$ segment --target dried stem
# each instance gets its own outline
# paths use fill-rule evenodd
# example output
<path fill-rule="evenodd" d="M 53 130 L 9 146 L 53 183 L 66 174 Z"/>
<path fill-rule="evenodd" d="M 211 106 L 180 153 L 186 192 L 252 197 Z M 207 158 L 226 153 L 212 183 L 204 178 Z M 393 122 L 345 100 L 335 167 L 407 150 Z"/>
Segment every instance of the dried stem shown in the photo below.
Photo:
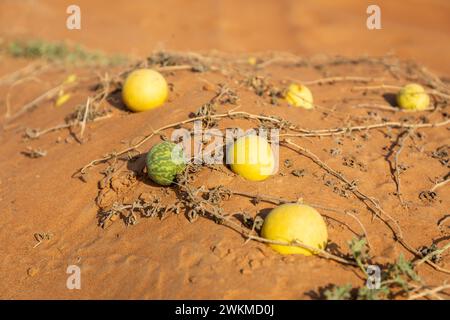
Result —
<path fill-rule="evenodd" d="M 429 253 L 419 260 L 418 260 L 413 263 L 416 267 L 417 266 L 425 262 L 427 262 L 434 256 L 439 255 L 446 251 L 446 250 L 450 248 L 450 242 L 439 249 L 437 249 Z M 449 271 L 448 273 L 450 273 Z"/>
<path fill-rule="evenodd" d="M 27 137 L 31 139 L 36 139 L 43 135 L 44 135 L 51 132 L 60 130 L 73 127 L 80 125 L 80 121 L 70 121 L 72 122 L 60 124 L 46 129 L 41 130 L 31 129 L 27 129 L 26 134 Z M 111 118 L 110 114 L 104 116 L 98 117 L 91 121 L 95 122 Z"/>
<path fill-rule="evenodd" d="M 49 66 L 48 64 L 44 64 L 43 65 L 41 61 L 36 61 L 29 64 L 24 67 L 4 76 L 3 75 L 0 79 L 0 85 L 7 85 L 15 82 L 20 78 L 24 77 L 25 75 L 28 77 L 32 75 L 37 75 L 35 74 L 40 73 L 47 69 Z"/>
<path fill-rule="evenodd" d="M 448 220 L 450 220 L 450 214 L 446 215 L 444 217 L 440 218 L 437 224 L 438 227 L 440 227 Z"/>
<path fill-rule="evenodd" d="M 404 143 L 409 136 L 410 138 L 412 131 L 412 129 L 409 130 L 404 132 L 399 135 L 398 144 L 398 149 L 394 157 L 394 179 L 396 186 L 396 192 L 401 204 L 404 206 L 405 204 L 401 191 L 401 181 L 400 177 L 399 160 L 400 154 L 404 147 Z"/>
<path fill-rule="evenodd" d="M 369 86 L 353 87 L 352 90 L 361 91 L 391 90 L 400 90 L 403 88 L 400 86 L 391 85 L 381 84 L 383 85 L 373 86 Z M 446 99 L 450 99 L 450 95 L 444 93 L 437 90 L 432 89 L 430 90 L 425 90 L 426 93 L 439 97 Z"/>
<path fill-rule="evenodd" d="M 193 66 L 191 65 L 176 65 L 172 66 L 166 66 L 154 68 L 157 70 L 161 72 L 179 71 L 182 70 L 192 70 L 193 68 Z"/>
<path fill-rule="evenodd" d="M 314 130 L 296 129 L 290 128 L 291 130 L 301 132 L 299 133 L 285 133 L 278 136 L 282 137 L 321 137 L 339 135 L 350 133 L 354 131 L 360 131 L 377 129 L 382 128 L 399 128 L 412 129 L 431 128 L 445 126 L 450 124 L 450 119 L 448 119 L 443 121 L 434 123 L 417 123 L 395 122 L 387 122 L 361 126 L 342 127 L 336 128 Z"/>
<path fill-rule="evenodd" d="M 84 116 L 82 121 L 81 123 L 80 138 L 80 142 L 83 138 L 83 137 L 85 129 L 87 118 L 89 110 L 89 108 L 91 103 L 91 99 L 92 98 L 88 97 L 85 108 Z"/>
<path fill-rule="evenodd" d="M 354 105 L 353 108 L 363 108 L 374 109 L 392 112 L 402 112 L 406 113 L 411 111 L 404 110 L 390 105 L 386 105 L 373 103 L 362 103 L 360 104 Z M 428 108 L 419 111 L 430 111 L 434 110 L 434 108 Z"/>
<path fill-rule="evenodd" d="M 29 110 L 42 102 L 55 96 L 56 96 L 63 86 L 65 86 L 64 84 L 60 84 L 48 90 L 36 98 L 26 104 L 18 111 L 12 115 L 7 118 L 8 122 L 16 119 L 25 113 Z"/>
<path fill-rule="evenodd" d="M 447 174 L 447 177 L 440 181 L 435 184 L 430 190 L 432 192 L 433 192 L 439 188 L 445 186 L 450 180 L 450 174 Z"/>
<path fill-rule="evenodd" d="M 329 84 L 333 84 L 337 82 L 362 82 L 360 83 L 378 82 L 383 81 L 383 78 L 364 77 L 358 76 L 337 76 L 333 77 L 328 77 L 314 80 L 310 81 L 298 81 L 294 79 L 291 80 L 293 80 L 306 85 L 316 85 Z"/>
<path fill-rule="evenodd" d="M 416 300 L 430 295 L 434 296 L 436 294 L 445 290 L 450 289 L 450 284 L 445 284 L 443 285 L 442 285 L 432 289 L 427 289 L 417 294 L 412 295 L 408 297 L 408 300 Z"/>

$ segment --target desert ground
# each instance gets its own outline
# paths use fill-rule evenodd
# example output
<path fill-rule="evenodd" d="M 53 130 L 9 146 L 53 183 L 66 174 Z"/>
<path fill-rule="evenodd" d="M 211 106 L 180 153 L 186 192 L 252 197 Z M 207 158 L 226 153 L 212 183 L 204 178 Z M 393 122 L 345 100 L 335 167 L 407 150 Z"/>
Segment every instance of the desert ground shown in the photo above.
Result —
<path fill-rule="evenodd" d="M 375 298 L 362 292 L 366 276 L 348 242 L 364 237 L 369 251 L 362 250 L 364 264 L 375 264 L 405 279 L 405 287 L 387 285 L 387 298 L 448 299 L 450 222 L 449 179 L 450 130 L 448 107 L 450 100 L 450 3 L 445 0 L 376 1 L 382 10 L 382 30 L 367 30 L 366 25 L 368 1 L 347 0 L 213 1 L 96 1 L 78 0 L 82 16 L 82 30 L 66 30 L 66 8 L 72 1 L 0 0 L 0 242 L 0 299 L 307 299 L 342 298 L 336 289 L 348 285 L 350 297 Z M 279 172 L 263 182 L 249 182 L 237 176 L 225 166 L 201 167 L 190 173 L 189 187 L 217 198 L 207 213 L 190 210 L 187 195 L 174 187 L 162 188 L 148 181 L 144 171 L 144 156 L 152 145 L 169 136 L 175 126 L 159 131 L 162 127 L 190 119 L 192 113 L 220 129 L 239 127 L 246 129 L 260 126 L 282 130 Z M 329 235 L 328 256 L 280 255 L 265 244 L 247 237 L 255 232 L 249 223 L 284 201 L 301 201 L 315 206 L 326 219 Z M 139 66 L 155 67 L 165 76 L 171 87 L 169 100 L 163 107 L 142 113 L 130 113 L 119 98 L 124 73 Z M 102 52 L 105 61 L 74 61 L 16 56 L 8 50 L 10 43 L 32 39 L 48 43 L 63 42 Z M 430 110 L 404 113 L 395 104 L 396 87 L 415 81 L 426 87 L 432 97 Z M 312 110 L 289 107 L 281 97 L 283 89 L 291 82 L 306 83 L 313 91 L 316 107 Z M 81 267 L 81 290 L 69 290 L 66 285 L 68 265 Z M 150 217 L 129 210 L 133 203 L 152 205 L 156 213 Z M 126 61 L 110 63 L 117 54 Z M 180 125 L 190 130 L 192 123 L 187 122 Z M 69 93 L 67 101 L 58 99 Z"/>

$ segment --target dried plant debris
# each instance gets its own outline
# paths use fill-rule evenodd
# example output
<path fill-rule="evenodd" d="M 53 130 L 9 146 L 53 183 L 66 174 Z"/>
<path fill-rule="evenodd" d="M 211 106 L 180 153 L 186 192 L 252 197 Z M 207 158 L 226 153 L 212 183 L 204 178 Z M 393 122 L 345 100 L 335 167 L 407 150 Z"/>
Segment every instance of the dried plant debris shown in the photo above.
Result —
<path fill-rule="evenodd" d="M 223 186 L 219 186 L 209 189 L 202 186 L 198 188 L 183 182 L 177 186 L 179 186 L 177 191 L 180 195 L 180 199 L 186 211 L 186 216 L 190 222 L 194 222 L 200 217 L 204 217 L 212 220 L 219 224 L 223 222 L 221 217 L 227 216 L 223 211 L 221 204 L 224 200 L 228 200 L 231 196 L 231 192 Z"/>
<path fill-rule="evenodd" d="M 38 158 L 44 157 L 47 155 L 47 151 L 40 148 L 37 148 L 27 147 L 25 151 L 22 151 L 22 154 L 26 155 L 25 156 L 33 159 Z"/>
<path fill-rule="evenodd" d="M 340 155 L 341 155 L 342 152 L 340 148 L 331 148 L 329 152 L 332 157 L 336 157 Z"/>
<path fill-rule="evenodd" d="M 250 76 L 246 81 L 246 85 L 253 89 L 256 94 L 260 96 L 262 96 L 267 93 L 271 86 L 268 82 L 266 78 L 262 76 Z"/>
<path fill-rule="evenodd" d="M 293 163 L 291 159 L 286 159 L 284 162 L 284 166 L 289 169 L 290 168 L 293 166 Z"/>
<path fill-rule="evenodd" d="M 153 195 L 143 194 L 137 200 L 130 204 L 126 204 L 115 202 L 109 210 L 101 210 L 97 215 L 99 226 L 106 228 L 108 227 L 119 218 L 122 219 L 127 226 L 134 225 L 138 222 L 138 216 L 147 218 L 156 217 L 163 219 L 168 213 L 179 214 L 181 210 L 179 201 L 174 204 L 163 204 L 161 198 Z"/>
<path fill-rule="evenodd" d="M 296 177 L 300 177 L 300 178 L 305 176 L 306 174 L 306 169 L 295 169 L 291 171 L 291 174 Z"/>
<path fill-rule="evenodd" d="M 231 196 L 231 192 L 222 186 L 218 186 L 210 189 L 203 187 L 195 187 L 191 184 L 195 181 L 195 175 L 201 170 L 202 166 L 190 163 L 183 172 L 176 177 L 173 189 L 177 196 L 177 200 L 171 204 L 162 204 L 161 198 L 155 196 L 147 193 L 142 193 L 137 200 L 132 203 L 124 204 L 118 200 L 122 189 L 129 190 L 131 186 L 135 183 L 134 176 L 125 172 L 119 173 L 116 177 L 107 179 L 97 198 L 97 203 L 101 209 L 98 216 L 100 226 L 105 227 L 116 220 L 120 217 L 128 226 L 137 223 L 138 214 L 142 217 L 156 217 L 163 218 L 166 214 L 171 213 L 179 214 L 182 209 L 189 221 L 194 222 L 201 216 L 211 218 L 217 222 L 221 222 L 208 214 L 208 210 L 217 210 L 221 215 L 223 210 L 220 206 L 223 200 L 228 200 Z"/>
<path fill-rule="evenodd" d="M 332 191 L 340 196 L 345 198 L 349 198 L 350 196 L 350 188 L 347 184 L 342 182 L 342 181 L 335 179 L 328 175 L 323 175 L 322 178 L 324 185 L 332 189 Z"/>
<path fill-rule="evenodd" d="M 192 54 L 187 53 L 183 54 L 183 53 L 168 52 L 160 51 L 156 52 L 147 58 L 147 62 L 148 66 L 157 67 L 189 66 L 190 71 L 197 72 L 205 72 L 211 69 L 211 65 L 207 58 L 197 54 L 191 53 Z"/>
<path fill-rule="evenodd" d="M 436 192 L 428 190 L 427 190 L 419 193 L 419 199 L 424 200 L 422 201 L 432 202 L 436 201 L 438 198 L 438 196 Z"/>
<path fill-rule="evenodd" d="M 442 259 L 442 257 L 441 253 L 437 252 L 439 251 L 437 246 L 433 243 L 432 245 L 428 247 L 424 246 L 420 248 L 419 249 L 419 253 L 420 253 L 422 257 L 427 257 L 425 256 L 431 255 L 430 260 L 435 263 L 439 263 Z"/>
<path fill-rule="evenodd" d="M 436 159 L 438 159 L 441 164 L 449 168 L 450 168 L 450 146 L 448 145 L 444 145 L 439 147 L 434 151 L 432 152 L 431 156 Z"/>
<path fill-rule="evenodd" d="M 445 215 L 441 218 L 438 220 L 437 225 L 439 228 L 443 228 L 446 224 L 446 222 L 450 222 L 450 214 L 446 214 L 448 215 Z M 446 227 L 449 228 L 450 228 L 450 224 Z"/>
<path fill-rule="evenodd" d="M 75 123 L 85 121 L 89 122 L 93 121 L 98 118 L 103 117 L 109 114 L 110 110 L 106 109 L 102 109 L 98 107 L 93 107 L 91 106 L 87 111 L 87 115 L 86 112 L 87 105 L 79 105 L 75 110 L 74 112 L 68 115 L 65 119 L 66 123 Z"/>
<path fill-rule="evenodd" d="M 367 172 L 367 166 L 366 164 L 362 162 L 357 160 L 354 156 L 345 156 L 344 155 L 342 164 L 345 166 L 352 168 L 356 168 L 360 171 L 365 172 Z"/>
<path fill-rule="evenodd" d="M 34 246 L 33 248 L 35 248 L 39 246 L 42 242 L 51 240 L 53 238 L 53 234 L 52 233 L 42 232 L 40 233 L 36 233 L 35 232 L 34 237 L 37 242 Z"/>
<path fill-rule="evenodd" d="M 262 97 L 266 97 L 270 98 L 270 102 L 275 105 L 278 104 L 278 99 L 283 98 L 283 91 L 279 88 L 273 85 L 268 81 L 266 77 L 258 75 L 254 75 L 246 79 L 244 84 L 253 90 L 255 94 Z"/>
<path fill-rule="evenodd" d="M 242 221 L 243 225 L 249 229 L 254 230 L 259 234 L 261 230 L 264 222 L 264 220 L 261 216 L 257 215 L 254 217 L 245 212 L 241 212 L 243 213 L 238 213 L 234 215 L 242 218 Z"/>
<path fill-rule="evenodd" d="M 213 102 L 223 105 L 227 104 L 236 105 L 239 100 L 239 97 L 235 90 L 231 88 L 224 84 L 219 84 L 219 89 L 216 96 L 213 98 Z"/>
<path fill-rule="evenodd" d="M 239 98 L 235 91 L 228 87 L 224 85 L 219 85 L 218 91 L 214 97 L 209 101 L 204 104 L 196 111 L 189 114 L 189 118 L 194 118 L 203 117 L 202 121 L 203 129 L 207 129 L 217 127 L 219 120 L 211 117 L 217 113 L 217 106 L 227 104 L 236 104 Z"/>
<path fill-rule="evenodd" d="M 259 119 L 260 127 L 260 128 L 265 129 L 278 129 L 283 132 L 288 129 L 293 129 L 294 125 L 289 121 L 281 117 L 280 117 L 273 115 L 267 116 L 269 115 L 261 114 L 261 118 Z"/>
<path fill-rule="evenodd" d="M 218 125 L 219 120 L 217 119 L 212 118 L 211 116 L 217 113 L 215 104 L 211 102 L 207 102 L 194 112 L 193 112 L 188 116 L 191 118 L 196 118 L 203 117 L 202 122 L 203 127 L 208 129 L 217 127 Z"/>

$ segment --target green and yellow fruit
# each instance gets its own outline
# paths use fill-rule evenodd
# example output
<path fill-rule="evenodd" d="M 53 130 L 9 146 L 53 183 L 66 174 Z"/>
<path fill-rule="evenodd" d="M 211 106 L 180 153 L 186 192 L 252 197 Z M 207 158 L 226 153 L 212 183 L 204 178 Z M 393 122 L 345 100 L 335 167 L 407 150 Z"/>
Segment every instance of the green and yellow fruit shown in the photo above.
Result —
<path fill-rule="evenodd" d="M 122 98 L 127 107 L 132 111 L 137 112 L 145 111 L 159 107 L 167 100 L 169 90 L 165 78 L 157 71 L 149 69 L 139 69 L 130 73 L 125 80 L 122 90 Z"/>
<path fill-rule="evenodd" d="M 296 240 L 303 244 L 316 249 L 325 249 L 328 239 L 327 227 L 323 218 L 315 209 L 309 206 L 295 203 L 281 205 L 273 209 L 266 217 L 261 232 L 261 236 L 266 239 L 290 243 Z M 301 254 L 307 256 L 315 254 L 308 249 L 297 246 L 290 246 L 270 244 L 273 249 L 282 254 Z"/>
<path fill-rule="evenodd" d="M 291 84 L 286 90 L 284 95 L 286 100 L 290 105 L 307 109 L 313 109 L 314 107 L 313 100 L 313 96 L 309 88 L 303 85 Z"/>
<path fill-rule="evenodd" d="M 408 110 L 418 111 L 427 109 L 430 103 L 430 98 L 423 87 L 417 84 L 408 84 L 399 91 L 397 95 L 397 103 L 399 107 L 403 109 Z"/>
<path fill-rule="evenodd" d="M 163 186 L 168 186 L 173 182 L 177 174 L 181 173 L 186 168 L 186 164 L 183 151 L 180 145 L 166 141 L 153 146 L 146 156 L 146 161 L 148 176 L 156 183 Z"/>
<path fill-rule="evenodd" d="M 249 135 L 238 138 L 232 145 L 230 145 L 227 150 L 227 162 L 230 166 L 232 171 L 248 180 L 255 181 L 260 181 L 264 180 L 274 173 L 275 163 L 275 159 L 270 144 L 262 137 L 255 135 Z"/>

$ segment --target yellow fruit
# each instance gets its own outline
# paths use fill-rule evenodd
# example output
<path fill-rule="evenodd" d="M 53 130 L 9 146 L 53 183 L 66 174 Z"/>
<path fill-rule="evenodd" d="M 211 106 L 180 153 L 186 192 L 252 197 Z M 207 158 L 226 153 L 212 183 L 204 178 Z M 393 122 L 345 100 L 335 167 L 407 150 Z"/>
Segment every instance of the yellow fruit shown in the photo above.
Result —
<path fill-rule="evenodd" d="M 397 95 L 397 103 L 400 108 L 408 110 L 424 110 L 428 107 L 430 102 L 430 98 L 423 87 L 417 84 L 408 84 L 399 91 Z"/>
<path fill-rule="evenodd" d="M 313 101 L 313 97 L 311 91 L 307 87 L 303 85 L 291 84 L 288 88 L 285 93 L 285 100 L 291 105 L 297 107 L 301 107 L 307 109 L 314 109 Z"/>
<path fill-rule="evenodd" d="M 122 97 L 124 102 L 131 111 L 139 112 L 149 110 L 161 106 L 166 100 L 168 96 L 168 86 L 164 77 L 157 71 L 149 69 L 138 69 L 129 74 L 124 83 L 122 90 Z"/>
<path fill-rule="evenodd" d="M 248 64 L 252 65 L 253 66 L 257 64 L 257 59 L 254 57 L 249 57 L 248 60 Z"/>
<path fill-rule="evenodd" d="M 230 164 L 232 171 L 248 180 L 255 181 L 259 181 L 264 180 L 274 173 L 275 167 L 275 159 L 270 144 L 262 137 L 255 135 L 249 135 L 238 138 L 232 145 L 230 145 L 227 150 L 227 163 Z"/>
<path fill-rule="evenodd" d="M 77 78 L 76 74 L 72 74 L 70 75 L 65 79 L 63 83 L 66 84 L 71 84 L 76 82 Z"/>
<path fill-rule="evenodd" d="M 261 232 L 262 237 L 267 239 L 292 243 L 295 240 L 311 247 L 319 249 L 324 249 L 327 243 L 328 236 L 325 222 L 321 215 L 313 208 L 309 206 L 295 203 L 284 204 L 277 207 L 270 212 L 265 219 Z M 308 257 L 314 253 L 309 250 L 295 246 L 288 246 L 269 244 L 273 249 L 282 254 L 302 254 Z"/>
<path fill-rule="evenodd" d="M 58 97 L 55 103 L 55 106 L 58 107 L 62 106 L 64 104 L 71 98 L 71 94 L 68 93 L 64 94 L 63 90 Z"/>

